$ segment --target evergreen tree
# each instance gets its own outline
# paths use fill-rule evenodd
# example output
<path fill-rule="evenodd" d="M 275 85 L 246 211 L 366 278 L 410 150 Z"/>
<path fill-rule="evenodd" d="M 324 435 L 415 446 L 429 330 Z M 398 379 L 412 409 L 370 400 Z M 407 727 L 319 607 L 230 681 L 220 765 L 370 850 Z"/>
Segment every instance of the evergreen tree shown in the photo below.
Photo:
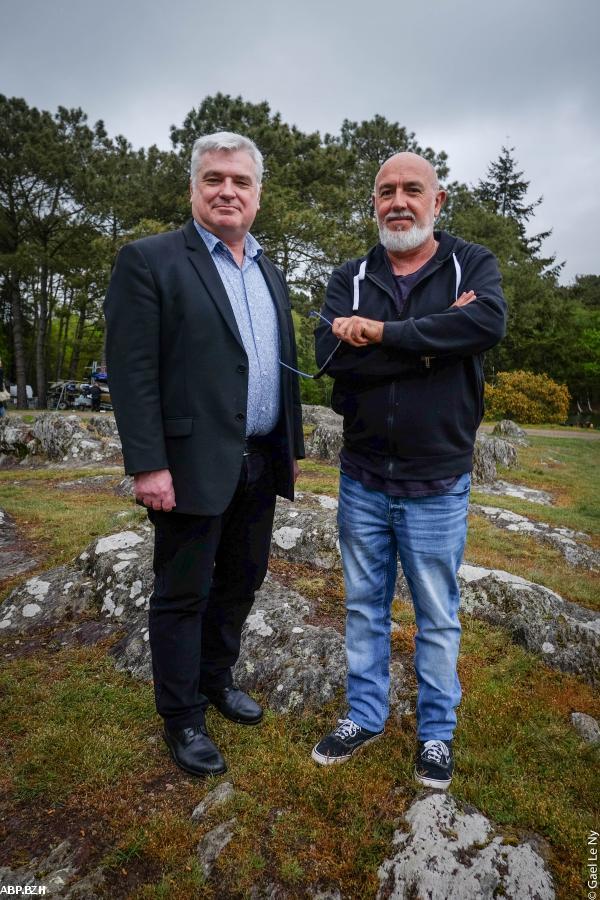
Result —
<path fill-rule="evenodd" d="M 538 257 L 542 242 L 552 234 L 550 230 L 528 237 L 526 233 L 527 222 L 534 216 L 536 208 L 543 202 L 542 196 L 528 204 L 526 197 L 531 182 L 524 179 L 524 173 L 517 170 L 517 164 L 513 156 L 515 148 L 503 146 L 497 160 L 490 163 L 486 178 L 479 180 L 475 193 L 477 199 L 500 216 L 511 219 L 516 222 L 521 239 L 532 257 Z M 554 263 L 555 256 L 541 260 L 546 268 Z"/>

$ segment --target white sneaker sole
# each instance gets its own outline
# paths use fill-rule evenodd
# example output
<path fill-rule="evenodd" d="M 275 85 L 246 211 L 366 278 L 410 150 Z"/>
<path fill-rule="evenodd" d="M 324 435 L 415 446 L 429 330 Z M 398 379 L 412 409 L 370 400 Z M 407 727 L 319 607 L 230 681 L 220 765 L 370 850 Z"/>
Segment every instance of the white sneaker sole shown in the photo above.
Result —
<path fill-rule="evenodd" d="M 416 767 L 415 766 L 414 774 L 417 781 L 424 786 L 445 791 L 449 786 L 451 782 L 451 778 L 444 780 L 438 780 L 424 776 L 418 774 Z"/>
<path fill-rule="evenodd" d="M 367 746 L 379 738 L 383 736 L 383 732 L 381 732 L 368 739 L 356 748 L 353 752 L 341 757 L 337 757 L 325 756 L 317 751 L 318 744 L 312 749 L 311 758 L 318 764 L 324 766 L 334 765 L 346 762 Z"/>

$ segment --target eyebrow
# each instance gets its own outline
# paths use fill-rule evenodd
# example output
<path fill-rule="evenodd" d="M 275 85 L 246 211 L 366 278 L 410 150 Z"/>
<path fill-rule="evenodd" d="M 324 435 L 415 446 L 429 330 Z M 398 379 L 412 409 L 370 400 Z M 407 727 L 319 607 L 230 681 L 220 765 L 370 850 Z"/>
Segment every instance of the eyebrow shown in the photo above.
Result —
<path fill-rule="evenodd" d="M 219 170 L 208 170 L 201 174 L 201 178 L 213 177 L 217 177 L 221 178 L 224 177 L 224 173 Z M 252 177 L 253 176 L 241 173 L 235 173 L 231 177 L 238 180 L 245 180 L 251 183 L 252 181 Z"/>
<path fill-rule="evenodd" d="M 412 180 L 402 183 L 403 188 L 413 188 L 415 187 L 421 189 L 425 189 L 425 183 L 421 181 L 417 180 Z M 378 193 L 381 189 L 388 188 L 392 188 L 396 187 L 397 182 L 383 182 L 377 186 Z"/>

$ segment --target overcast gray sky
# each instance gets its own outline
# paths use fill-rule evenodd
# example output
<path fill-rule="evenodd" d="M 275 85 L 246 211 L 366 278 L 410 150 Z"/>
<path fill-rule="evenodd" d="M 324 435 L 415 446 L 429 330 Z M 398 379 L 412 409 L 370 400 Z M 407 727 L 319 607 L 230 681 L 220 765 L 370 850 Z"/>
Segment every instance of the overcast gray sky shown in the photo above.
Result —
<path fill-rule="evenodd" d="M 593 224 L 600 207 L 597 183 L 599 165 L 600 0 L 433 0 L 407 3 L 402 0 L 306 0 L 302 3 L 270 0 L 211 2 L 197 0 L 0 0 L 0 93 L 24 97 L 29 104 L 54 111 L 58 105 L 83 107 L 92 122 L 102 117 L 110 134 L 123 133 L 135 146 L 169 146 L 169 130 L 206 96 L 221 91 L 255 102 L 266 100 L 286 121 L 306 130 L 337 132 L 344 118 L 360 120 L 381 114 L 415 132 L 420 144 L 448 152 L 452 178 L 475 183 L 504 144 L 514 147 L 519 166 L 531 182 L 530 198 L 545 197 L 533 223 L 533 230 L 554 229 L 544 248 L 566 262 L 562 280 L 569 283 L 577 273 L 600 273 L 600 256 Z"/>

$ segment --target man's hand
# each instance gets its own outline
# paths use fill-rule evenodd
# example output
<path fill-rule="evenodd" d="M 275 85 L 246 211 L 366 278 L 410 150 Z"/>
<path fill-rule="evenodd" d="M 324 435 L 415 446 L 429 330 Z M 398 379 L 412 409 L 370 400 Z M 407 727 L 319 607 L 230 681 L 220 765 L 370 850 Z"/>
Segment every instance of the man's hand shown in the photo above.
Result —
<path fill-rule="evenodd" d="M 175 506 L 175 496 L 171 474 L 168 469 L 151 471 L 134 474 L 134 491 L 136 500 L 148 508 L 170 512 Z"/>
<path fill-rule="evenodd" d="M 474 291 L 470 290 L 472 291 L 463 292 L 451 306 L 452 307 L 461 307 L 467 305 L 471 302 L 476 299 L 476 295 Z"/>
<path fill-rule="evenodd" d="M 358 347 L 373 343 L 379 343 L 382 339 L 384 322 L 368 319 L 358 316 L 351 317 L 342 317 L 334 319 L 332 326 L 333 334 L 339 339 L 353 346 Z"/>
<path fill-rule="evenodd" d="M 382 342 L 384 322 L 367 319 L 360 316 L 334 318 L 332 326 L 333 334 L 339 339 L 353 346 L 358 347 Z M 476 293 L 472 291 L 463 292 L 451 306 L 456 307 L 462 307 L 476 299 Z"/>
<path fill-rule="evenodd" d="M 332 326 L 333 334 L 339 339 L 353 346 L 358 347 L 382 342 L 384 322 L 367 319 L 360 316 L 334 318 Z M 475 291 L 468 291 L 462 293 L 451 306 L 456 307 L 462 307 L 476 299 Z"/>
<path fill-rule="evenodd" d="M 294 484 L 295 484 L 300 474 L 300 468 L 297 460 L 294 460 L 293 465 L 293 476 Z"/>

